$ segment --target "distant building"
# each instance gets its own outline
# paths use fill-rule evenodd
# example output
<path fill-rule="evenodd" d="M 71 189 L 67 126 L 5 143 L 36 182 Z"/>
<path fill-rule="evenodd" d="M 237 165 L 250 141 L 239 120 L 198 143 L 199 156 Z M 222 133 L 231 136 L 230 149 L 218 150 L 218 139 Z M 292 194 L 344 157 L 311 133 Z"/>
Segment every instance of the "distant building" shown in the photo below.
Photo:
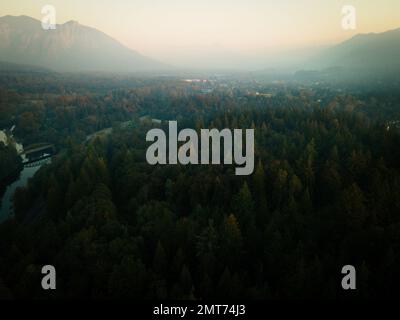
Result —
<path fill-rule="evenodd" d="M 388 131 L 392 129 L 396 129 L 400 130 L 400 120 L 395 120 L 387 122 L 386 126 L 386 130 Z"/>
<path fill-rule="evenodd" d="M 213 89 L 211 88 L 203 88 L 205 89 L 201 89 L 200 92 L 204 94 L 208 94 L 213 92 Z"/>
<path fill-rule="evenodd" d="M 255 95 L 258 96 L 270 98 L 274 96 L 273 95 L 272 93 L 264 93 L 256 92 Z"/>
<path fill-rule="evenodd" d="M 153 122 L 151 123 L 155 123 L 159 124 L 163 121 L 162 120 L 154 118 L 150 118 L 147 114 L 146 116 L 143 116 L 138 119 L 141 121 L 141 122 L 147 120 Z"/>

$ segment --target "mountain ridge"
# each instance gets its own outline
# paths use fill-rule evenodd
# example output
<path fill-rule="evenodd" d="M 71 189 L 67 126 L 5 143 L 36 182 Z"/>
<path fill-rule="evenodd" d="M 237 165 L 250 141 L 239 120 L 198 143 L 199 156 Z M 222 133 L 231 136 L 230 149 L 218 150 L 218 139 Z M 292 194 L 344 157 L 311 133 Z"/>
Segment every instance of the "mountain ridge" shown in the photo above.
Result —
<path fill-rule="evenodd" d="M 89 71 L 124 72 L 165 70 L 171 67 L 147 57 L 125 46 L 105 33 L 89 26 L 82 25 L 73 19 L 63 24 L 58 24 L 55 30 L 43 30 L 40 21 L 28 16 L 7 16 L 0 17 L 0 60 L 12 63 L 35 65 L 58 71 Z"/>
<path fill-rule="evenodd" d="M 370 33 L 358 34 L 332 47 L 328 48 L 308 62 L 307 69 L 316 69 L 318 70 L 335 67 L 340 67 L 348 70 L 355 71 L 378 73 L 392 73 L 400 71 L 400 59 L 397 58 L 400 56 L 400 28 L 390 30 L 379 33 Z"/>

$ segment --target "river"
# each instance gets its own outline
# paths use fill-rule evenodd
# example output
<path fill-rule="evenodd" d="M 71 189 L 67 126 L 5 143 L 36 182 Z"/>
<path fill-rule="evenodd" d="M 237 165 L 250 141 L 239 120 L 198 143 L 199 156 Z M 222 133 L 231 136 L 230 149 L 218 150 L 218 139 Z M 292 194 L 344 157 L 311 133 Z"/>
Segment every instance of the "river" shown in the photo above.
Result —
<path fill-rule="evenodd" d="M 15 192 L 18 187 L 23 187 L 27 186 L 28 180 L 39 170 L 41 166 L 35 167 L 24 167 L 20 174 L 19 178 L 11 184 L 7 186 L 5 193 L 1 200 L 0 217 L 0 223 L 12 217 L 13 215 L 13 196 Z M 47 160 L 51 161 L 50 158 Z"/>
<path fill-rule="evenodd" d="M 45 162 L 44 160 L 40 165 L 33 167 L 24 167 L 19 176 L 18 179 L 9 185 L 8 185 L 4 194 L 1 199 L 0 210 L 0 223 L 12 217 L 13 217 L 13 197 L 15 192 L 18 187 L 23 187 L 27 186 L 29 179 L 33 177 L 38 170 L 45 164 L 51 162 L 51 158 L 47 158 Z M 23 145 L 16 143 L 15 146 L 18 152 L 23 152 Z M 24 160 L 25 156 L 23 154 L 22 159 Z"/>

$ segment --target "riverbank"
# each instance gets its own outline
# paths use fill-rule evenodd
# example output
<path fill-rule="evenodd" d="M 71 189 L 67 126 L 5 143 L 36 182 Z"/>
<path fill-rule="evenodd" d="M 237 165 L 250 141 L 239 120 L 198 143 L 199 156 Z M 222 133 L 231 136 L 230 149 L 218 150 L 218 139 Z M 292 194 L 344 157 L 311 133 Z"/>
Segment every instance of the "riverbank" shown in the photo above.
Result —
<path fill-rule="evenodd" d="M 23 169 L 23 165 L 21 160 L 21 163 L 19 167 L 13 172 L 8 176 L 3 178 L 4 179 L 0 180 L 0 203 L 1 205 L 1 200 L 8 186 L 14 182 L 19 178 L 20 174 Z"/>
<path fill-rule="evenodd" d="M 17 189 L 21 187 L 26 187 L 30 178 L 32 178 L 41 167 L 45 164 L 51 162 L 51 158 L 48 158 L 47 161 L 39 166 L 33 167 L 24 167 L 20 174 L 18 179 L 11 184 L 7 186 L 5 193 L 1 199 L 0 210 L 0 223 L 12 217 L 14 213 L 13 206 L 13 197 Z"/>

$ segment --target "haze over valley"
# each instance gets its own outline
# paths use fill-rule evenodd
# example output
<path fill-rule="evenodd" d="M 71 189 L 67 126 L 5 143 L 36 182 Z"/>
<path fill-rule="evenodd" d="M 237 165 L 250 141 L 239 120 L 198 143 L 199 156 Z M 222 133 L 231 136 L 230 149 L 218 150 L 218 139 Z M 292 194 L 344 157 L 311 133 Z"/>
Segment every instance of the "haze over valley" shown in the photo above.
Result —
<path fill-rule="evenodd" d="M 280 50 L 273 48 L 262 53 L 240 54 L 217 46 L 210 49 L 198 48 L 195 54 L 182 51 L 179 57 L 180 63 L 174 65 L 153 59 L 127 47 L 101 31 L 81 24 L 73 20 L 57 26 L 57 30 L 43 30 L 40 21 L 27 16 L 5 16 L 0 18 L 0 62 L 37 66 L 55 71 L 83 72 L 88 71 L 119 72 L 169 72 L 192 71 L 269 71 L 292 74 L 298 71 L 305 70 L 319 71 L 331 68 L 339 68 L 346 73 L 354 73 L 382 75 L 389 74 L 393 75 L 400 71 L 400 63 L 398 57 L 400 53 L 400 29 L 391 30 L 380 33 L 358 34 L 343 42 L 336 45 Z"/>

